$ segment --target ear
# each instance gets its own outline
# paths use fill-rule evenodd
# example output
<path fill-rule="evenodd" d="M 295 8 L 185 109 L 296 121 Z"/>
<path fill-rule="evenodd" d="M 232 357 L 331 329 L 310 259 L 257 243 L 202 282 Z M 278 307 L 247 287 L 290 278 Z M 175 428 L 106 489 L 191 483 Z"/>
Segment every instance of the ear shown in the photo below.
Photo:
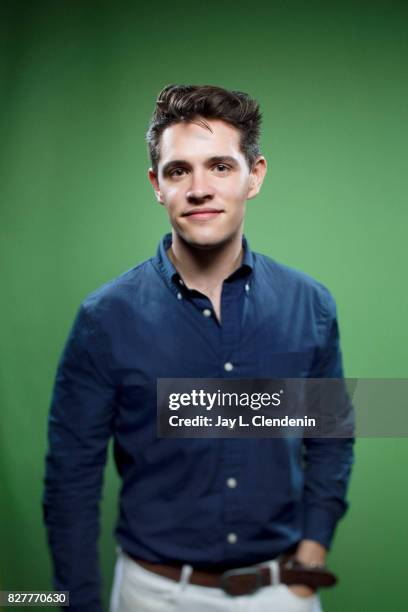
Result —
<path fill-rule="evenodd" d="M 267 171 L 267 164 L 265 159 L 263 156 L 259 156 L 255 162 L 250 172 L 249 187 L 248 192 L 247 199 L 251 199 L 255 197 L 259 192 L 263 182 L 265 176 Z"/>
<path fill-rule="evenodd" d="M 159 184 L 156 173 L 154 172 L 152 168 L 149 168 L 148 173 L 148 178 L 154 190 L 157 199 L 159 203 L 164 204 L 164 201 L 163 196 L 160 189 Z"/>

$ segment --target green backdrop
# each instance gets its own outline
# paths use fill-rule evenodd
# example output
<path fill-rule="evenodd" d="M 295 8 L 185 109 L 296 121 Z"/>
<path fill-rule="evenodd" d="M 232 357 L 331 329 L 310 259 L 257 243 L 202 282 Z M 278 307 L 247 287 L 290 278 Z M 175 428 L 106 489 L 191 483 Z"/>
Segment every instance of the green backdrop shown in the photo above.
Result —
<path fill-rule="evenodd" d="M 156 203 L 146 176 L 148 161 L 143 138 L 157 92 L 167 83 L 209 83 L 246 90 L 259 99 L 264 113 L 263 151 L 269 162 L 269 172 L 260 197 L 248 203 L 246 230 L 252 248 L 311 274 L 330 287 L 338 303 L 346 374 L 351 377 L 407 377 L 407 162 L 408 4 L 389 0 L 381 2 L 243 2 L 222 0 L 193 3 L 154 2 L 153 6 L 121 1 L 1 1 L 0 6 L 0 101 L 1 295 L 0 534 L 0 589 L 51 589 L 51 570 L 41 512 L 41 503 L 48 408 L 56 363 L 80 300 L 101 284 L 151 255 L 168 226 L 164 210 Z M 339 526 L 329 563 L 341 578 L 339 586 L 322 594 L 325 612 L 406 611 L 407 481 L 407 439 L 360 439 L 357 444 L 348 515 Z M 114 561 L 114 530 L 118 482 L 110 454 L 105 480 L 100 548 L 104 580 L 104 598 L 108 600 Z"/>

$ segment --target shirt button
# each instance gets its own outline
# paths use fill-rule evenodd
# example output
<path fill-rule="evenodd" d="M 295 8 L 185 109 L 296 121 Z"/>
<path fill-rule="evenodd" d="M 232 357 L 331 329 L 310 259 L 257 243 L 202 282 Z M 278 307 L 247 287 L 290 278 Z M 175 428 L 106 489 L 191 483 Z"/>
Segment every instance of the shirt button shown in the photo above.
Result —
<path fill-rule="evenodd" d="M 211 315 L 211 310 L 206 308 L 206 309 L 203 310 L 202 313 L 205 317 L 210 317 Z"/>
<path fill-rule="evenodd" d="M 228 543 L 233 544 L 235 544 L 237 541 L 237 535 L 234 533 L 232 532 L 227 535 L 227 539 Z"/>
<path fill-rule="evenodd" d="M 249 283 L 245 284 L 245 291 L 248 293 L 250 289 L 250 285 L 248 284 Z"/>
<path fill-rule="evenodd" d="M 177 294 L 177 299 L 181 300 L 182 299 L 182 295 L 179 291 Z"/>
<path fill-rule="evenodd" d="M 180 277 L 179 282 L 180 285 L 184 285 L 184 283 L 182 279 Z"/>
<path fill-rule="evenodd" d="M 232 371 L 234 368 L 233 364 L 230 362 L 226 362 L 224 365 L 224 370 L 230 372 L 228 371 Z"/>
<path fill-rule="evenodd" d="M 227 482 L 227 486 L 230 488 L 235 488 L 237 485 L 237 480 L 235 478 L 231 477 L 232 478 L 228 478 L 226 482 Z"/>

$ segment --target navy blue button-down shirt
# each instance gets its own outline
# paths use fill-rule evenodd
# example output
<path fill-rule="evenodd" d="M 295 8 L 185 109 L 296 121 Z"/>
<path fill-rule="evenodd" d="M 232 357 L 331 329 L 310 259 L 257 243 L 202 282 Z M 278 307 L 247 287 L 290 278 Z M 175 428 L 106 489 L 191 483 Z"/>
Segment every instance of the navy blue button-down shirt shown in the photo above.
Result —
<path fill-rule="evenodd" d="M 251 252 L 245 239 L 243 264 L 223 282 L 221 301 L 221 323 L 217 320 L 210 300 L 198 291 L 188 289 L 165 253 L 172 242 L 170 233 L 161 242 L 156 256 L 128 271 L 88 296 L 82 303 L 69 336 L 58 367 L 49 420 L 49 449 L 47 454 L 43 511 L 55 568 L 54 588 L 70 591 L 72 610 L 101 611 L 100 580 L 97 547 L 99 524 L 98 510 L 109 438 L 114 437 L 114 458 L 122 481 L 116 536 L 118 544 L 133 557 L 156 562 L 187 562 L 197 567 L 236 567 L 264 561 L 292 548 L 303 538 L 315 540 L 329 548 L 337 522 L 347 508 L 345 497 L 352 461 L 352 439 L 275 438 L 259 439 L 160 439 L 156 436 L 156 378 L 216 378 L 343 377 L 335 305 L 328 289 L 306 275 L 278 263 L 265 256 Z"/>

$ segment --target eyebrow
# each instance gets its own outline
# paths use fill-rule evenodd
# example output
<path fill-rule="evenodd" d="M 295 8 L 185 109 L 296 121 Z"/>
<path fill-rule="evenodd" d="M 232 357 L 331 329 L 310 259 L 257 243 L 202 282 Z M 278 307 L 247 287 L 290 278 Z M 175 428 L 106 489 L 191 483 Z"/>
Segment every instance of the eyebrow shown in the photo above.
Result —
<path fill-rule="evenodd" d="M 207 159 L 204 163 L 208 166 L 222 163 L 229 164 L 234 167 L 238 167 L 238 161 L 234 157 L 226 155 L 219 156 L 213 156 Z M 172 169 L 177 167 L 184 166 L 191 167 L 191 164 L 186 160 L 179 159 L 170 161 L 165 164 L 162 169 L 162 174 L 167 175 Z"/>

